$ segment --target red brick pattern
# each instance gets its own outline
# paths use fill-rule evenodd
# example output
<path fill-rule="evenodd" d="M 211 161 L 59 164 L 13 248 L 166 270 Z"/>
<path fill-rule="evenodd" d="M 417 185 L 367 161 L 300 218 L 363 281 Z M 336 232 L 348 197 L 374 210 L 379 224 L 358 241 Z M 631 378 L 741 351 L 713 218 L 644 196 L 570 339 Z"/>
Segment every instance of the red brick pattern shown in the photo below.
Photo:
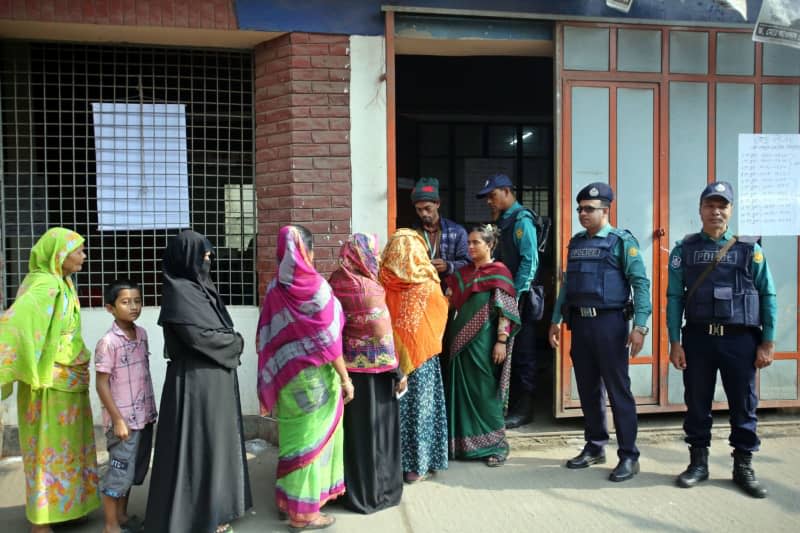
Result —
<path fill-rule="evenodd" d="M 293 33 L 262 44 L 255 48 L 256 166 L 255 183 L 258 201 L 258 250 L 259 294 L 263 295 L 266 286 L 276 271 L 275 248 L 278 230 L 285 224 L 298 223 L 308 227 L 315 235 L 315 261 L 317 269 L 325 276 L 334 270 L 340 244 L 350 234 L 351 204 L 351 186 L 349 96 L 350 64 L 348 36 Z"/>
<path fill-rule="evenodd" d="M 0 0 L 0 19 L 33 21 L 142 26 L 198 28 L 226 30 L 234 30 L 238 28 L 233 4 L 233 0 Z"/>

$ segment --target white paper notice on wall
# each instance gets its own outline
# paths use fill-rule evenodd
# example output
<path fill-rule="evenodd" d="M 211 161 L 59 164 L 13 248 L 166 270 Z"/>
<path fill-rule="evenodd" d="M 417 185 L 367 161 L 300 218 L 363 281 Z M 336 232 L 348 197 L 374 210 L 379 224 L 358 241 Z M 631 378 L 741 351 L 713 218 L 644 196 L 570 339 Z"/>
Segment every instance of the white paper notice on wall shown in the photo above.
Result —
<path fill-rule="evenodd" d="M 735 210 L 738 214 L 738 233 L 745 235 L 778 236 L 793 236 L 800 235 L 800 134 L 740 134 L 738 150 L 738 189 L 735 201 Z"/>
<path fill-rule="evenodd" d="M 189 207 L 187 135 L 185 104 L 92 103 L 95 146 L 98 224 L 101 231 L 118 231 L 181 228 L 190 226 Z"/>

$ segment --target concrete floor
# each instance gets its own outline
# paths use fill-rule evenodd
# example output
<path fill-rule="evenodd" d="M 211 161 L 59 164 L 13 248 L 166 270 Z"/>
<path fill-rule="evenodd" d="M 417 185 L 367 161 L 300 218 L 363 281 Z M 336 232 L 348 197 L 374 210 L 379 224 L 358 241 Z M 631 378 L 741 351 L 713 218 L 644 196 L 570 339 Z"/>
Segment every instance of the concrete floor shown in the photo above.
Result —
<path fill-rule="evenodd" d="M 788 532 L 800 532 L 800 435 L 795 427 L 788 424 L 763 439 L 762 450 L 754 460 L 755 471 L 771 493 L 765 501 L 746 497 L 730 480 L 731 460 L 725 439 L 716 439 L 711 450 L 711 480 L 691 490 L 674 487 L 674 478 L 689 462 L 685 446 L 679 438 L 666 435 L 641 444 L 641 474 L 627 483 L 611 483 L 606 479 L 615 462 L 613 444 L 608 448 L 609 463 L 576 472 L 563 467 L 564 460 L 581 450 L 581 438 L 567 438 L 563 444 L 540 445 L 534 449 L 514 450 L 506 466 L 490 470 L 479 462 L 451 462 L 450 469 L 423 483 L 407 486 L 400 506 L 369 516 L 355 515 L 332 503 L 325 510 L 336 515 L 337 523 L 330 531 L 398 533 L 403 532 L 587 532 L 591 531 Z M 255 506 L 246 517 L 233 523 L 236 533 L 286 532 L 286 524 L 278 521 L 273 500 L 277 450 L 272 446 L 249 462 Z M 20 463 L 11 459 L 0 463 L 0 531 L 7 533 L 27 531 L 23 505 L 23 477 Z M 85 533 L 102 531 L 102 513 L 98 509 L 83 523 L 56 528 L 56 532 Z M 147 485 L 133 491 L 130 507 L 132 512 L 143 517 Z"/>

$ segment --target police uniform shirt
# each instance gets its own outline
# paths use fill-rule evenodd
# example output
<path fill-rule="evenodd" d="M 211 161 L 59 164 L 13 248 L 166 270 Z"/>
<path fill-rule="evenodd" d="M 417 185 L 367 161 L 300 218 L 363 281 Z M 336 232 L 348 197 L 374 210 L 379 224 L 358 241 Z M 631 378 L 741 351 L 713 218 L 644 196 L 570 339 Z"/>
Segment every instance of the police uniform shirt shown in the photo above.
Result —
<path fill-rule="evenodd" d="M 528 217 L 523 217 L 515 222 L 514 227 L 514 242 L 520 258 L 519 266 L 514 276 L 514 285 L 517 295 L 517 299 L 523 293 L 529 291 L 532 282 L 535 277 L 538 267 L 538 244 L 536 230 L 532 220 Z M 524 208 L 520 203 L 516 202 L 502 214 L 502 219 L 506 219 L 510 217 L 516 217 L 519 210 Z"/>
<path fill-rule="evenodd" d="M 776 292 L 773 280 L 760 246 L 756 243 L 754 247 L 752 262 L 753 282 L 759 294 L 759 304 L 762 327 L 762 339 L 765 343 L 774 341 L 777 312 L 777 303 Z M 682 261 L 682 240 L 677 242 L 670 255 L 668 274 L 667 301 L 667 324 L 670 343 L 680 342 L 684 311 L 685 293 L 688 289 L 684 283 L 684 275 Z M 730 230 L 726 230 L 722 237 L 716 242 L 721 249 L 734 235 Z M 707 241 L 713 240 L 710 236 L 700 231 L 701 238 Z"/>
<path fill-rule="evenodd" d="M 617 243 L 614 253 L 620 264 L 622 264 L 625 277 L 633 290 L 634 316 L 633 322 L 635 326 L 645 326 L 648 318 L 652 311 L 650 299 L 650 282 L 646 274 L 646 269 L 640 253 L 638 243 L 634 236 L 628 232 L 616 229 L 607 223 L 595 236 L 589 237 L 588 232 L 584 230 L 576 234 L 572 239 L 603 238 L 612 233 L 620 237 Z M 553 312 L 551 320 L 554 324 L 560 323 L 562 319 L 561 308 L 566 299 L 568 279 L 565 271 L 557 300 Z"/>

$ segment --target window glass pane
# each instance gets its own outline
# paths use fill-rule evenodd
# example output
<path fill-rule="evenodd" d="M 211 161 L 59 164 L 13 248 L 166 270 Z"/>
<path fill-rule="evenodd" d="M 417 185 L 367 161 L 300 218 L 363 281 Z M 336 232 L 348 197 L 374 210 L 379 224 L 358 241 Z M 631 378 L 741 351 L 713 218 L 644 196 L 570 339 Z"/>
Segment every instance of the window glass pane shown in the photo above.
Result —
<path fill-rule="evenodd" d="M 752 75 L 754 72 L 754 44 L 750 33 L 743 34 L 739 33 L 717 33 L 717 49 L 716 66 L 717 74 L 738 75 Z"/>
<path fill-rule="evenodd" d="M 800 85 L 764 85 L 762 95 L 762 133 L 800 133 Z M 798 265 L 798 239 L 790 236 L 763 237 L 762 242 L 778 295 L 790 295 L 797 294 Z M 778 309 L 778 327 L 776 331 L 775 350 L 782 352 L 793 352 L 797 350 L 797 302 L 790 299 L 782 301 Z M 762 399 L 764 382 L 762 376 Z"/>
<path fill-rule="evenodd" d="M 786 46 L 766 43 L 763 44 L 763 74 L 775 76 L 800 76 L 800 50 Z"/>
<path fill-rule="evenodd" d="M 631 391 L 635 397 L 649 397 L 653 396 L 652 379 L 652 364 L 633 364 L 629 366 L 629 374 L 631 382 Z"/>
<path fill-rule="evenodd" d="M 574 27 L 566 26 L 564 30 L 564 63 L 566 69 L 608 71 L 609 58 L 609 30 L 605 28 L 594 28 Z"/>
<path fill-rule="evenodd" d="M 608 182 L 609 168 L 609 89 L 604 87 L 572 87 L 572 98 L 571 140 L 572 148 L 572 179 L 571 184 L 573 195 L 587 184 L 593 182 Z M 572 230 L 580 228 L 576 212 L 571 209 L 572 215 Z"/>
<path fill-rule="evenodd" d="M 669 242 L 674 242 L 688 233 L 698 231 L 700 224 L 698 212 L 698 201 L 700 193 L 707 182 L 707 83 L 670 82 L 669 126 Z"/>
<path fill-rule="evenodd" d="M 760 399 L 765 400 L 795 400 L 798 398 L 797 393 L 797 360 L 775 360 L 770 366 L 760 370 Z"/>
<path fill-rule="evenodd" d="M 516 128 L 513 126 L 491 126 L 489 129 L 489 157 L 495 157 L 514 156 L 516 153 Z"/>
<path fill-rule="evenodd" d="M 447 125 L 439 124 L 423 124 L 419 126 L 420 152 L 421 156 L 446 156 L 449 152 L 449 130 Z"/>
<path fill-rule="evenodd" d="M 551 131 L 549 127 L 545 126 L 524 126 L 522 131 L 523 153 L 524 156 L 548 156 L 551 151 Z"/>
<path fill-rule="evenodd" d="M 750 84 L 734 84 L 718 83 L 716 98 L 717 109 L 716 116 L 716 179 L 732 182 L 734 191 L 738 190 L 738 139 L 739 133 L 752 133 L 754 116 L 754 86 Z M 735 217 L 729 221 L 732 231 L 736 232 L 738 225 Z"/>
<path fill-rule="evenodd" d="M 482 154 L 483 138 L 483 128 L 479 125 L 456 125 L 454 129 L 455 156 L 460 157 L 480 157 Z"/>
<path fill-rule="evenodd" d="M 670 34 L 670 47 L 669 51 L 670 61 L 670 73 L 706 74 L 708 71 L 708 34 L 704 32 L 672 31 Z"/>
<path fill-rule="evenodd" d="M 654 127 L 654 97 L 652 89 L 638 89 L 620 88 L 617 92 L 617 160 L 618 164 L 616 193 L 617 223 L 620 228 L 630 229 L 638 239 L 640 246 L 640 254 L 644 262 L 648 278 L 652 280 L 653 230 L 653 209 Z M 652 335 L 647 335 L 640 355 L 652 355 Z M 651 377 L 648 369 L 647 380 L 647 391 L 643 393 L 634 392 L 638 396 L 650 396 Z M 648 327 L 652 327 L 651 319 L 648 319 Z M 631 365 L 632 369 L 644 365 Z M 636 383 L 631 375 L 634 388 Z"/>
<path fill-rule="evenodd" d="M 618 29 L 618 61 L 617 70 L 622 71 L 645 72 L 661 72 L 661 32 L 657 30 L 640 30 Z"/>

